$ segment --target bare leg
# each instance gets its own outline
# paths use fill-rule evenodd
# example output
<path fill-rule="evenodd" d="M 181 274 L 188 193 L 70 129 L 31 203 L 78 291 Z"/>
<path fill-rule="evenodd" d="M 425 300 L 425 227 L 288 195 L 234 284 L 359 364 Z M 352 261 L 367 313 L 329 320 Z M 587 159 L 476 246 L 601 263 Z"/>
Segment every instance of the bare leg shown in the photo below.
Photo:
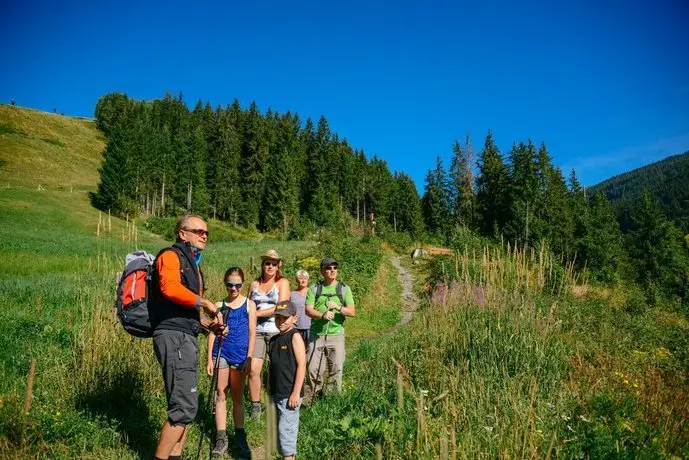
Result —
<path fill-rule="evenodd" d="M 185 439 L 186 439 L 187 431 L 186 427 L 184 427 L 184 431 L 181 438 L 175 445 L 170 454 L 172 456 L 180 456 L 182 455 Z"/>
<path fill-rule="evenodd" d="M 169 421 L 166 421 L 162 428 L 159 442 L 155 452 L 155 456 L 162 459 L 166 459 L 171 455 L 181 455 L 183 447 L 186 430 L 186 426 L 176 425 L 170 425 Z"/>
<path fill-rule="evenodd" d="M 251 363 L 251 368 L 249 380 L 249 388 L 250 398 L 252 402 L 256 402 L 260 401 L 261 393 L 261 373 L 263 365 L 263 358 L 252 358 Z"/>
<path fill-rule="evenodd" d="M 215 412 L 216 430 L 226 430 L 227 422 L 227 411 L 226 396 L 228 388 L 228 384 L 230 369 L 228 368 L 222 368 L 218 370 L 217 396 Z"/>
<path fill-rule="evenodd" d="M 246 376 L 238 370 L 230 370 L 230 385 L 233 408 L 233 420 L 235 429 L 244 428 L 244 392 Z"/>

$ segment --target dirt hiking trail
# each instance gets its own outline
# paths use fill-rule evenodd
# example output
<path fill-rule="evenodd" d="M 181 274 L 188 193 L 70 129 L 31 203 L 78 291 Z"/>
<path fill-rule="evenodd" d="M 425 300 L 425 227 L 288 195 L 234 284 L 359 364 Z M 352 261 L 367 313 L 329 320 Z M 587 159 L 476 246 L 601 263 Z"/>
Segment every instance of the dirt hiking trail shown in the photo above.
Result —
<path fill-rule="evenodd" d="M 392 264 L 398 272 L 398 280 L 402 290 L 403 311 L 401 319 L 397 326 L 392 330 L 394 330 L 401 326 L 405 325 L 410 321 L 418 307 L 419 303 L 419 299 L 414 292 L 413 288 L 414 284 L 414 277 L 407 268 L 402 265 L 400 259 L 401 256 L 394 256 L 391 260 Z"/>

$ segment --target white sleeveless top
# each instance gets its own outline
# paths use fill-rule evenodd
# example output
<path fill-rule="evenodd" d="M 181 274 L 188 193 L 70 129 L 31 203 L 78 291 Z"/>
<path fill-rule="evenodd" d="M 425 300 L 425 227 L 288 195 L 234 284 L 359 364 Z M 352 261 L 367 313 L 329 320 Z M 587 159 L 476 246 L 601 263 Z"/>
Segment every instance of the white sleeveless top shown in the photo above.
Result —
<path fill-rule="evenodd" d="M 278 301 L 279 295 L 277 284 L 274 284 L 272 288 L 269 292 L 264 294 L 259 292 L 255 287 L 250 294 L 250 299 L 256 303 L 257 311 L 272 308 L 276 306 Z M 269 317 L 257 318 L 257 323 L 256 332 L 261 333 L 274 334 L 279 333 L 279 331 L 275 324 L 274 317 Z"/>

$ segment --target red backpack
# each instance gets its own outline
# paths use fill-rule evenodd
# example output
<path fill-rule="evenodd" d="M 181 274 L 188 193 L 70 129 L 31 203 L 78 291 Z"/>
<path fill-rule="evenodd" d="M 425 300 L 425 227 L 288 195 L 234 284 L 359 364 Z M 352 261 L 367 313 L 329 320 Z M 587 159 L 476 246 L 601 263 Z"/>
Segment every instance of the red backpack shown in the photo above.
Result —
<path fill-rule="evenodd" d="M 125 267 L 117 287 L 115 305 L 117 312 L 117 316 L 126 331 L 133 336 L 144 338 L 152 337 L 153 333 L 149 318 L 149 286 L 154 265 L 155 256 L 145 251 L 136 251 L 127 255 L 125 259 Z"/>

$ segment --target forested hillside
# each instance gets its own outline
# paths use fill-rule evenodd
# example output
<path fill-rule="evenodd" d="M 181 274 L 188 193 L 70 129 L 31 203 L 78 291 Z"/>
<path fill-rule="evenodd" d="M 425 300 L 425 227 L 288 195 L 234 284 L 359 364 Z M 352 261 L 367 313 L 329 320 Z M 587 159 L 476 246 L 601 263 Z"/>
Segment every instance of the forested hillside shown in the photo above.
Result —
<path fill-rule="evenodd" d="M 386 162 L 350 145 L 344 137 L 332 132 L 324 115 L 316 123 L 293 113 L 261 112 L 255 102 L 243 109 L 237 99 L 230 105 L 213 108 L 200 100 L 191 111 L 180 96 L 167 95 L 151 102 L 134 100 L 114 92 L 99 99 L 95 112 L 97 125 L 107 138 L 98 190 L 91 195 L 95 207 L 122 216 L 172 216 L 191 211 L 246 227 L 302 238 L 320 228 L 350 229 L 353 224 L 376 223 L 376 234 L 401 247 L 424 241 L 462 247 L 478 234 L 521 248 L 545 248 L 565 263 L 587 273 L 589 279 L 608 284 L 633 279 L 655 296 L 687 299 L 689 257 L 685 243 L 673 223 L 665 219 L 653 197 L 636 198 L 623 234 L 608 200 L 602 193 L 587 193 L 571 170 L 568 180 L 552 160 L 546 144 L 516 140 L 504 156 L 488 132 L 481 150 L 476 152 L 468 135 L 463 142 L 454 141 L 449 168 L 438 155 L 436 165 L 426 175 L 424 193 L 421 198 L 411 177 L 401 172 L 391 172 Z M 666 189 L 676 190 L 676 197 L 686 196 L 681 175 L 674 175 Z"/>
<path fill-rule="evenodd" d="M 663 160 L 608 179 L 592 187 L 592 191 L 602 191 L 609 199 L 624 231 L 631 226 L 630 220 L 631 210 L 643 193 L 644 189 L 648 189 L 653 198 L 658 201 L 661 209 L 665 217 L 673 221 L 685 234 L 689 232 L 689 152 L 669 157 Z"/>
<path fill-rule="evenodd" d="M 310 228 L 347 224 L 343 217 L 351 216 L 360 223 L 374 210 L 379 228 L 389 227 L 420 237 L 423 226 L 418 194 L 412 179 L 404 173 L 392 174 L 385 161 L 375 157 L 368 159 L 363 151 L 355 149 L 344 139 L 331 132 L 327 119 L 323 116 L 315 123 L 290 112 L 281 114 L 268 109 L 264 115 L 254 102 L 245 110 L 236 99 L 232 105 L 213 107 L 200 101 L 191 112 L 180 97 L 167 96 L 151 102 L 135 101 L 122 94 L 108 94 L 100 99 L 96 108 L 97 123 L 108 139 L 99 187 L 92 200 L 98 208 L 122 215 L 175 215 L 185 211 L 192 211 L 244 226 L 255 227 L 263 231 L 277 230 L 300 233 L 306 226 Z"/>

